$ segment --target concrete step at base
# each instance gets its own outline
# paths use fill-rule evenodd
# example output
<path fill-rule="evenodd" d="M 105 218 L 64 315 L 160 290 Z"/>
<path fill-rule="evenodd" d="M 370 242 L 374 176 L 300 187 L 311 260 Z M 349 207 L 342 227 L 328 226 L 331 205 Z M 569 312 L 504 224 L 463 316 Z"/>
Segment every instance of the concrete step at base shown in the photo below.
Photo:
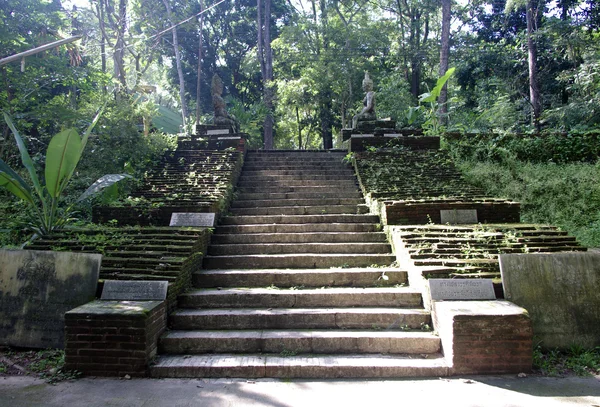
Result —
<path fill-rule="evenodd" d="M 297 354 L 346 354 L 350 353 L 365 354 L 434 354 L 440 352 L 440 338 L 428 332 L 376 331 L 336 330 L 249 330 L 247 331 L 170 331 L 163 336 L 159 343 L 159 353 L 180 354 L 227 353 L 276 353 L 293 352 Z"/>
<path fill-rule="evenodd" d="M 304 224 L 287 224 L 279 225 L 275 224 L 261 225 L 240 225 L 218 226 L 215 230 L 215 234 L 230 234 L 237 233 L 241 234 L 268 233 L 335 233 L 342 232 L 347 233 L 356 232 L 363 233 L 379 231 L 380 227 L 374 223 L 306 223 Z"/>
<path fill-rule="evenodd" d="M 292 233 L 350 233 L 355 232 L 360 233 L 375 232 L 379 230 L 378 225 L 373 223 L 309 223 L 305 224 L 267 224 L 245 225 L 240 225 L 218 226 L 215 231 L 216 234 L 250 234 L 281 233 L 285 234 Z"/>
<path fill-rule="evenodd" d="M 183 308 L 288 308 L 342 307 L 418 307 L 422 305 L 421 294 L 413 289 L 406 287 L 391 288 L 387 287 L 365 288 L 346 288 L 302 289 L 252 288 L 237 288 L 205 289 L 195 290 L 178 296 L 178 307 Z"/>
<path fill-rule="evenodd" d="M 346 195 L 355 192 L 359 192 L 358 185 L 354 184 L 355 185 L 342 185 L 338 186 L 334 185 L 304 186 L 292 186 L 288 185 L 282 186 L 276 186 L 266 185 L 251 187 L 237 187 L 237 191 L 240 193 L 246 193 L 250 194 L 255 193 L 269 193 L 273 194 L 286 193 L 297 193 L 301 194 L 306 193 L 316 194 L 329 193 L 342 194 Z"/>
<path fill-rule="evenodd" d="M 305 168 L 301 169 L 261 169 L 253 168 L 255 169 L 244 168 L 241 174 L 242 177 L 276 177 L 280 176 L 289 177 L 295 177 L 299 176 L 303 177 L 320 176 L 341 176 L 345 177 L 349 176 L 354 177 L 355 175 L 353 168 L 323 169 L 324 168 L 316 169 Z"/>
<path fill-rule="evenodd" d="M 388 254 L 296 254 L 263 255 L 255 255 L 217 256 L 205 256 L 203 266 L 204 269 L 255 269 L 278 268 L 318 268 L 341 267 L 368 267 L 372 265 L 377 265 L 386 266 L 392 264 L 395 260 L 395 256 Z"/>
<path fill-rule="evenodd" d="M 327 243 L 376 242 L 386 243 L 386 235 L 382 232 L 363 233 L 355 232 L 321 232 L 319 233 L 273 233 L 251 234 L 213 234 L 211 237 L 211 244 L 219 245 L 220 244 L 249 244 L 272 243 Z"/>
<path fill-rule="evenodd" d="M 169 319 L 172 330 L 227 330 L 264 329 L 377 329 L 389 330 L 419 329 L 426 324 L 431 326 L 431 318 L 429 313 L 423 309 L 395 308 L 293 308 L 249 309 L 222 308 L 224 309 L 179 309 L 172 313 Z"/>
<path fill-rule="evenodd" d="M 237 200 L 232 203 L 231 208 L 250 208 L 273 207 L 296 206 L 320 206 L 343 205 L 359 205 L 364 204 L 364 199 L 360 198 L 329 198 L 327 199 L 283 199 L 261 200 Z"/>
<path fill-rule="evenodd" d="M 366 243 L 362 242 L 344 243 L 325 243 L 321 242 L 311 243 L 290 243 L 226 244 L 211 244 L 208 249 L 208 254 L 213 256 L 252 255 L 289 254 L 306 254 L 310 253 L 319 254 L 380 254 L 391 254 L 391 246 L 387 243 Z"/>
<path fill-rule="evenodd" d="M 235 216 L 253 216 L 276 215 L 308 215 L 331 214 L 365 214 L 369 213 L 369 208 L 365 205 L 328 205 L 324 206 L 291 206 L 247 208 L 231 208 L 230 213 Z"/>
<path fill-rule="evenodd" d="M 226 216 L 221 218 L 221 225 L 239 225 L 262 224 L 286 224 L 319 223 L 378 223 L 379 219 L 377 215 L 356 214 L 321 214 L 317 215 L 274 215 L 252 216 Z"/>
<path fill-rule="evenodd" d="M 362 193 L 357 188 L 356 190 L 336 191 L 303 192 L 277 192 L 267 193 L 263 192 L 253 193 L 247 193 L 239 192 L 235 201 L 253 201 L 274 200 L 291 199 L 289 200 L 304 199 L 339 199 L 358 198 L 363 199 Z"/>
<path fill-rule="evenodd" d="M 393 268 L 333 268 L 329 269 L 273 269 L 251 270 L 205 270 L 194 272 L 192 276 L 193 287 L 202 288 L 227 287 L 262 287 L 273 286 L 281 288 L 296 287 L 353 287 L 388 286 L 407 284 L 408 280 L 406 271 Z"/>
<path fill-rule="evenodd" d="M 356 177 L 352 172 L 348 171 L 347 173 L 337 174 L 329 175 L 331 174 L 321 174 L 317 173 L 313 174 L 303 174 L 301 173 L 293 175 L 263 174 L 257 174 L 243 173 L 239 179 L 239 183 L 248 182 L 259 182 L 263 183 L 268 182 L 277 182 L 300 181 L 322 181 L 330 183 L 345 180 L 350 180 L 356 182 Z"/>
<path fill-rule="evenodd" d="M 357 184 L 357 179 L 346 177 L 346 178 L 334 180 L 313 180 L 315 179 L 304 180 L 294 179 L 296 178 L 279 180 L 272 179 L 250 180 L 245 179 L 241 180 L 236 184 L 239 189 L 246 188 L 261 188 L 265 187 L 272 188 L 276 187 L 280 188 L 291 187 L 313 187 L 317 188 L 324 187 L 332 187 L 336 189 L 341 188 L 354 188 Z"/>
<path fill-rule="evenodd" d="M 411 355 L 402 356 L 398 355 L 351 355 L 291 356 L 287 357 L 279 356 L 268 356 L 256 354 L 240 355 L 226 354 L 207 355 L 161 356 L 155 365 L 151 369 L 151 376 L 157 378 L 207 378 L 216 377 L 261 378 L 310 378 L 315 379 L 338 378 L 389 378 L 412 377 L 437 377 L 450 375 L 449 368 L 441 354 L 431 355 L 426 358 L 415 358 Z"/>

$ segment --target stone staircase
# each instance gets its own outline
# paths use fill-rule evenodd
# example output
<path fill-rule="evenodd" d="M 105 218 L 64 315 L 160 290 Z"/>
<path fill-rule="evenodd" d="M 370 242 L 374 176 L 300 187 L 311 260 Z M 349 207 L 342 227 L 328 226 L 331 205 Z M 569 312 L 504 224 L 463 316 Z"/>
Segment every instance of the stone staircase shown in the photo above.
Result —
<path fill-rule="evenodd" d="M 378 218 L 368 214 L 351 168 L 343 163 L 344 152 L 269 151 L 248 153 L 238 185 L 237 196 L 230 210 L 216 229 L 202 270 L 193 274 L 195 290 L 179 296 L 179 309 L 170 315 L 170 330 L 162 338 L 159 345 L 160 356 L 152 369 L 153 377 L 268 377 L 291 378 L 438 376 L 448 374 L 448 368 L 440 352 L 440 340 L 430 332 L 431 315 L 423 309 L 421 293 L 407 286 L 407 272 L 392 266 L 395 259 L 383 233 L 379 231 Z"/>

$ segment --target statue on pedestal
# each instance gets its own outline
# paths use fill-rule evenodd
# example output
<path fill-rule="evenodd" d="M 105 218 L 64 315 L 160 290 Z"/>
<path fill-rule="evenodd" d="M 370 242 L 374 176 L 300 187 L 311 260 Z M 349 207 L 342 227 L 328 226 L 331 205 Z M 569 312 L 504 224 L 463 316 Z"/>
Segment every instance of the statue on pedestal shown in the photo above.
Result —
<path fill-rule="evenodd" d="M 365 97 L 363 101 L 363 108 L 360 113 L 359 113 L 353 117 L 353 128 L 357 128 L 358 122 L 363 121 L 372 121 L 377 120 L 375 109 L 375 93 L 373 90 L 373 82 L 370 78 L 368 72 L 365 72 L 365 76 L 363 80 L 362 85 L 363 89 L 366 93 Z"/>
<path fill-rule="evenodd" d="M 225 101 L 222 97 L 223 89 L 223 83 L 220 77 L 216 74 L 212 77 L 211 90 L 214 110 L 213 123 L 215 125 L 226 125 L 230 126 L 233 133 L 239 133 L 239 126 L 235 117 L 227 113 Z"/>

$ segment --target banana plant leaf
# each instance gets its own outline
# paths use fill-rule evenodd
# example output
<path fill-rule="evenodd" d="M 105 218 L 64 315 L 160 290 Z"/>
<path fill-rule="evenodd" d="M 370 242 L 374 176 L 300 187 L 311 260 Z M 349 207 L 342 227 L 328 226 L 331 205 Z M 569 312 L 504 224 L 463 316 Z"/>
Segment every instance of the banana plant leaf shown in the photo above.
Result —
<path fill-rule="evenodd" d="M 21 159 L 23 164 L 27 170 L 31 178 L 35 190 L 39 197 L 43 200 L 43 190 L 40 184 L 39 179 L 35 170 L 35 166 L 19 133 L 11 119 L 9 115 L 5 112 L 3 112 L 4 118 L 9 127 L 13 133 L 15 139 L 21 155 Z"/>
<path fill-rule="evenodd" d="M 133 178 L 127 174 L 108 174 L 101 177 L 92 184 L 76 201 L 77 202 L 82 201 L 96 194 L 102 190 L 109 187 L 114 184 L 126 178 Z"/>
<path fill-rule="evenodd" d="M 45 171 L 46 189 L 52 198 L 58 198 L 71 177 L 78 163 L 81 156 L 81 141 L 80 137 L 75 129 L 68 129 L 59 133 L 52 138 L 47 149 Z"/>

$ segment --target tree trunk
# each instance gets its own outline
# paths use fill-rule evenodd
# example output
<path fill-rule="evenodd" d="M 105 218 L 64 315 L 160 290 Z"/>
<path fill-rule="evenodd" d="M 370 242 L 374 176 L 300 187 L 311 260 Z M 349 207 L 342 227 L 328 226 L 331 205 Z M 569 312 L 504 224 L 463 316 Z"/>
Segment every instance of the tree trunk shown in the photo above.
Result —
<path fill-rule="evenodd" d="M 297 105 L 296 106 L 295 108 L 296 112 L 297 127 L 298 133 L 298 147 L 299 149 L 303 149 L 302 142 L 302 129 L 300 120 L 299 109 Z"/>
<path fill-rule="evenodd" d="M 526 13 L 527 27 L 528 60 L 529 72 L 529 81 L 530 101 L 532 109 L 532 123 L 535 127 L 537 131 L 540 131 L 540 125 L 539 121 L 542 111 L 540 98 L 539 85 L 537 79 L 537 49 L 534 37 L 536 31 L 535 12 L 537 12 L 536 4 L 536 0 L 528 0 Z"/>
<path fill-rule="evenodd" d="M 201 94 L 202 72 L 203 52 L 204 54 L 203 43 L 203 26 L 204 16 L 203 12 L 200 16 L 199 25 L 199 37 L 198 54 L 197 77 L 196 102 L 196 112 L 195 125 L 198 126 L 201 114 Z M 202 13 L 203 9 L 202 1 L 200 1 L 200 10 Z"/>
<path fill-rule="evenodd" d="M 273 129 L 274 125 L 273 110 L 273 90 L 272 86 L 273 76 L 273 67 L 271 43 L 270 28 L 271 0 L 257 0 L 257 17 L 258 39 L 258 50 L 262 76 L 263 80 L 263 100 L 267 110 L 267 114 L 264 120 L 263 127 L 263 143 L 264 149 L 268 150 L 273 149 Z"/>
<path fill-rule="evenodd" d="M 179 81 L 179 88 L 180 100 L 182 112 L 183 126 L 185 127 L 188 115 L 187 106 L 185 98 L 185 82 L 182 68 L 181 59 L 178 40 L 178 36 L 176 27 L 172 27 L 173 46 L 174 50 Z M 167 19 L 170 25 L 173 26 L 172 12 L 169 0 L 162 0 L 165 6 L 167 11 Z"/>
<path fill-rule="evenodd" d="M 115 76 L 125 91 L 127 89 L 126 73 L 124 61 L 125 51 L 125 36 L 127 16 L 126 14 L 127 4 L 126 0 L 120 0 L 119 3 L 118 18 L 116 25 L 117 38 L 115 44 L 113 55 Z"/>
<path fill-rule="evenodd" d="M 450 50 L 449 42 L 450 34 L 451 12 L 451 0 L 441 0 L 442 4 L 442 28 L 441 37 L 440 60 L 439 76 L 442 77 L 448 69 L 449 63 L 449 48 Z M 441 118 L 441 123 L 447 126 L 448 122 L 447 89 L 447 84 L 445 84 L 442 89 L 439 96 L 438 101 L 440 107 L 439 111 Z"/>

